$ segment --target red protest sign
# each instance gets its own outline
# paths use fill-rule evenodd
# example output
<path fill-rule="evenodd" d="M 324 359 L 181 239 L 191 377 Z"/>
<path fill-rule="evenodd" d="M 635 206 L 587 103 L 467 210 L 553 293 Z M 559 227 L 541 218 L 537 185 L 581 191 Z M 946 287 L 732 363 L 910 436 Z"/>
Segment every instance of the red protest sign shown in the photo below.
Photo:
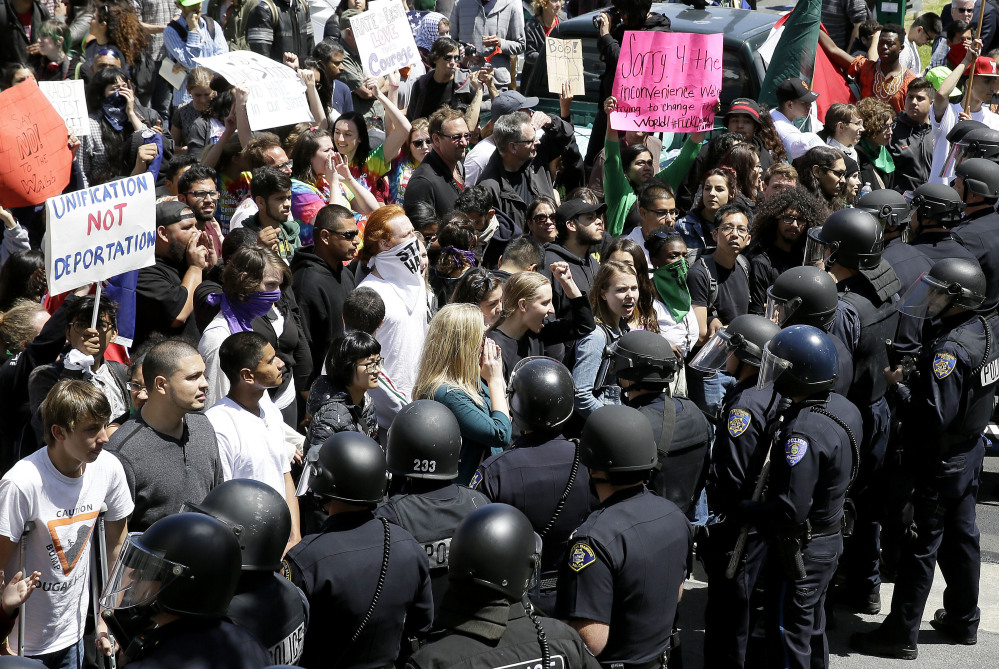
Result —
<path fill-rule="evenodd" d="M 72 154 L 68 147 L 68 137 L 65 122 L 33 81 L 26 81 L 0 93 L 0 205 L 9 208 L 40 204 L 50 197 L 60 194 L 69 183 Z"/>

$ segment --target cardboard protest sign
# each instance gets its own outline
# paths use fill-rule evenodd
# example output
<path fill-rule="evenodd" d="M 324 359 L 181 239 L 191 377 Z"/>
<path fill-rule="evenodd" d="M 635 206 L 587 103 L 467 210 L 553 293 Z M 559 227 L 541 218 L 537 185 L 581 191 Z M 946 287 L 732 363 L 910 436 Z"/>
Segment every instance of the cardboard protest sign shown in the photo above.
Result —
<path fill-rule="evenodd" d="M 707 35 L 648 31 L 624 33 L 611 94 L 617 99 L 617 109 L 611 115 L 611 127 L 617 130 L 632 130 L 654 132 L 693 132 L 712 129 L 714 122 L 714 110 L 721 92 L 723 45 L 723 35 L 719 33 Z"/>
<path fill-rule="evenodd" d="M 251 51 L 240 50 L 221 55 L 194 59 L 198 64 L 222 75 L 233 85 L 245 84 L 249 89 L 247 104 L 247 114 L 251 130 L 261 130 L 296 123 L 314 121 L 305 95 L 306 87 L 295 71 L 289 67 Z"/>
<path fill-rule="evenodd" d="M 395 70 L 417 63 L 421 60 L 402 2 L 392 1 L 385 1 L 369 5 L 369 10 L 349 19 L 360 57 L 363 72 L 366 77 L 379 77 L 384 76 Z"/>
<path fill-rule="evenodd" d="M 39 86 L 42 92 L 63 119 L 69 132 L 79 137 L 90 135 L 90 128 L 86 98 L 85 86 L 83 80 L 66 80 L 62 81 L 39 82 Z"/>
<path fill-rule="evenodd" d="M 46 277 L 50 295 L 75 289 L 84 284 L 101 281 L 134 270 L 155 264 L 155 182 L 153 176 L 147 172 L 83 190 L 59 195 L 46 200 L 46 230 L 45 241 Z"/>
<path fill-rule="evenodd" d="M 571 93 L 575 96 L 581 96 L 585 94 L 583 75 L 584 69 L 583 64 L 581 39 L 561 39 L 546 37 L 546 57 L 549 91 L 561 96 L 563 83 L 569 83 Z"/>
<path fill-rule="evenodd" d="M 40 204 L 49 197 L 59 194 L 69 184 L 72 155 L 68 147 L 66 124 L 33 81 L 27 81 L 0 92 L 0 204 L 7 208 L 12 208 Z"/>

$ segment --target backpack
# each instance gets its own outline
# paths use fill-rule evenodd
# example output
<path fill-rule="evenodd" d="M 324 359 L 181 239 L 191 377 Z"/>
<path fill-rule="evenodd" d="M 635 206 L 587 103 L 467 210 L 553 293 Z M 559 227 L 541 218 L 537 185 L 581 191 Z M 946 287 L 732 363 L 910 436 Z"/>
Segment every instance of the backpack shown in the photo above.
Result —
<path fill-rule="evenodd" d="M 236 0 L 226 23 L 225 32 L 231 50 L 250 50 L 247 35 L 250 15 L 260 2 L 266 3 L 271 13 L 272 25 L 277 27 L 279 21 L 278 10 L 273 0 Z"/>
<path fill-rule="evenodd" d="M 168 22 L 168 26 L 173 28 L 178 34 L 182 42 L 186 42 L 189 30 L 176 19 Z M 207 31 L 211 39 L 214 40 L 216 31 L 215 29 L 216 23 L 211 17 L 205 16 Z"/>
<path fill-rule="evenodd" d="M 708 266 L 704 255 L 699 255 L 697 261 L 703 266 L 708 277 L 709 285 L 709 294 L 707 308 L 708 322 L 717 317 L 717 311 L 716 306 L 719 293 L 718 281 Z M 748 280 L 750 277 L 750 268 L 749 261 L 741 254 L 736 257 L 736 266 L 742 270 Z"/>

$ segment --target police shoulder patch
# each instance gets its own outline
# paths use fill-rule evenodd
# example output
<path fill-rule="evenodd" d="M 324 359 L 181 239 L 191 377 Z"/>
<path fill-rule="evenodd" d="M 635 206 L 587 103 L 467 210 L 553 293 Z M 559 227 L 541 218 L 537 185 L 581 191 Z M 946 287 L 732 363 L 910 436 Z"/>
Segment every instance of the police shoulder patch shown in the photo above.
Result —
<path fill-rule="evenodd" d="M 579 572 L 591 564 L 596 561 L 595 553 L 589 545 L 583 542 L 577 542 L 571 549 L 569 553 L 569 566 L 574 572 Z"/>
<path fill-rule="evenodd" d="M 743 409 L 736 408 L 729 411 L 727 424 L 729 433 L 733 438 L 741 436 L 746 430 L 750 424 L 751 420 L 751 416 L 749 412 Z"/>
<path fill-rule="evenodd" d="M 481 471 L 477 469 L 468 485 L 469 488 L 474 489 L 478 489 L 479 484 L 482 482 L 483 478 Z"/>
<path fill-rule="evenodd" d="M 934 357 L 932 365 L 934 375 L 938 380 L 942 380 L 952 373 L 956 365 L 956 359 L 954 355 L 947 353 L 937 352 Z"/>
<path fill-rule="evenodd" d="M 806 439 L 799 437 L 792 437 L 787 440 L 785 447 L 785 453 L 788 464 L 792 467 L 802 460 L 808 449 L 809 444 Z"/>

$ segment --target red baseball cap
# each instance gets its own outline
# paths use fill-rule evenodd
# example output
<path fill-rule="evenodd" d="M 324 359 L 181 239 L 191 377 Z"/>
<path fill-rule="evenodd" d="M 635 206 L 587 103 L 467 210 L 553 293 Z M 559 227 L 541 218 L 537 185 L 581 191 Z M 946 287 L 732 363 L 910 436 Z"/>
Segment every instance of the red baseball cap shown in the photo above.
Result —
<path fill-rule="evenodd" d="M 974 76 L 999 76 L 999 69 L 997 69 L 997 64 L 995 60 L 989 57 L 983 56 L 979 56 L 975 62 L 974 71 Z"/>

